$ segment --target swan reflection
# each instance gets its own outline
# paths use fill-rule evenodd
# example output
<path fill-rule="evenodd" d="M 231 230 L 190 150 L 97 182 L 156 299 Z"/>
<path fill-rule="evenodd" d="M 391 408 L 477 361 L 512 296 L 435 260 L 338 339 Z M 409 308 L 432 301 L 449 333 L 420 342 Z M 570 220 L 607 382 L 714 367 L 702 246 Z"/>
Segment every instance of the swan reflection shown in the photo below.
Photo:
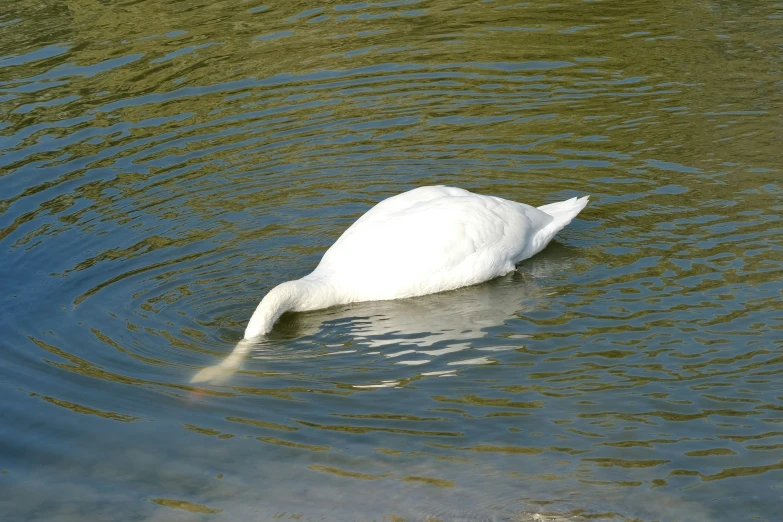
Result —
<path fill-rule="evenodd" d="M 426 365 L 437 357 L 456 353 L 473 347 L 474 342 L 488 335 L 488 330 L 502 325 L 519 313 L 535 308 L 537 302 L 554 293 L 543 284 L 545 279 L 570 269 L 571 263 L 567 248 L 553 244 L 546 253 L 527 261 L 511 274 L 480 285 L 443 293 L 401 300 L 356 303 L 310 313 L 290 314 L 278 325 L 279 335 L 292 338 L 311 336 L 337 326 L 350 337 L 350 348 L 340 344 L 340 348 L 326 353 L 320 352 L 319 356 L 353 353 L 360 349 L 363 353 L 381 355 L 395 364 L 414 366 L 424 366 L 420 375 L 441 376 L 453 375 L 456 369 L 426 371 Z M 206 382 L 216 384 L 224 382 L 241 367 L 244 360 L 253 354 L 260 359 L 270 347 L 268 339 L 240 341 L 229 355 L 220 363 L 201 370 L 190 381 L 194 383 Z M 447 362 L 447 366 L 490 363 L 490 359 L 473 351 L 466 359 Z M 356 387 L 374 388 L 396 386 L 397 381 L 385 381 Z M 476 349 L 489 352 L 512 348 L 495 345 Z"/>

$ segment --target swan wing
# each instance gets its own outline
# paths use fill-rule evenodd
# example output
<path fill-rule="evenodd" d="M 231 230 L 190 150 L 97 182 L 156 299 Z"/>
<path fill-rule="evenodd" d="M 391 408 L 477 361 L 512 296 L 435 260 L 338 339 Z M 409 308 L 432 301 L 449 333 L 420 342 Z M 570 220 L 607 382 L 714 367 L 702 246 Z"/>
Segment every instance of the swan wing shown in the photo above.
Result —
<path fill-rule="evenodd" d="M 425 203 L 432 200 L 443 197 L 466 197 L 475 195 L 468 191 L 460 188 L 441 186 L 423 186 L 388 198 L 378 203 L 357 220 L 354 225 L 364 222 L 371 221 L 384 221 L 404 213 L 417 204 Z M 338 242 L 343 238 L 341 237 Z"/>
<path fill-rule="evenodd" d="M 532 238 L 552 221 L 552 216 L 536 208 L 495 197 L 476 195 L 464 190 L 445 187 L 424 187 L 381 202 L 354 223 L 326 253 L 316 270 L 308 277 L 325 279 L 349 294 L 351 300 L 392 299 L 443 291 L 481 282 L 513 270 L 516 263 L 532 254 Z"/>

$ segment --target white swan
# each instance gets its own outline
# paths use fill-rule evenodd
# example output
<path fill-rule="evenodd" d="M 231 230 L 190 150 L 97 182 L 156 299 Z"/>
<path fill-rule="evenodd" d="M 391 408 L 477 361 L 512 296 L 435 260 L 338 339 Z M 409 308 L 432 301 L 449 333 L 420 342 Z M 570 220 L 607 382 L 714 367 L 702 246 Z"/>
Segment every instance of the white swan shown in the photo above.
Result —
<path fill-rule="evenodd" d="M 381 201 L 351 225 L 326 252 L 315 270 L 303 278 L 278 285 L 263 298 L 250 319 L 242 339 L 235 349 L 220 365 L 206 368 L 193 377 L 192 382 L 211 380 L 224 371 L 231 371 L 237 366 L 251 346 L 250 341 L 267 333 L 284 312 L 315 310 L 360 301 L 379 301 L 425 295 L 477 284 L 511 272 L 516 264 L 540 252 L 587 204 L 588 196 L 536 207 L 491 196 L 478 195 L 459 188 L 436 186 L 418 188 Z"/>

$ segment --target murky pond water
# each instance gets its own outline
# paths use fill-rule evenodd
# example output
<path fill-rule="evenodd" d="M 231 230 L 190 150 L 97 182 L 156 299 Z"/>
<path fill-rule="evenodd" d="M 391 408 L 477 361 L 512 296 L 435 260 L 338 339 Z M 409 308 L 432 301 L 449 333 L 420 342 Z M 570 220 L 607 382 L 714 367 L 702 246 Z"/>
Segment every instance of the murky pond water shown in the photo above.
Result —
<path fill-rule="evenodd" d="M 783 497 L 783 200 L 783 4 L 775 1 L 623 2 L 303 2 L 103 0 L 13 0 L 0 7 L 0 510 L 3 521 L 224 520 L 439 520 L 534 519 L 557 513 L 571 520 L 711 521 L 779 520 Z M 412 300 L 360 304 L 285 316 L 269 337 L 235 360 L 222 380 L 193 385 L 193 375 L 230 354 L 258 300 L 274 285 L 312 271 L 323 252 L 356 217 L 384 197 L 425 184 L 448 184 L 538 205 L 588 193 L 592 203 L 544 252 L 520 265 L 517 273 L 476 287 Z"/>

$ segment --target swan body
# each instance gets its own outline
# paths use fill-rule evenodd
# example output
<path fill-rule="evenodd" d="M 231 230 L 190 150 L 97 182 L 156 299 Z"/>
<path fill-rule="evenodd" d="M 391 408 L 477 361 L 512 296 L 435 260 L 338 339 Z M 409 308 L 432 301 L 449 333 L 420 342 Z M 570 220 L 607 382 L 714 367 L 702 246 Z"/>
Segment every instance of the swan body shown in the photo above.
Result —
<path fill-rule="evenodd" d="M 253 314 L 244 333 L 244 340 L 250 340 L 266 334 L 284 312 L 314 310 L 351 302 L 388 300 L 431 294 L 480 283 L 513 271 L 516 264 L 536 254 L 587 205 L 588 196 L 542 206 L 537 208 L 492 196 L 479 195 L 460 188 L 434 186 L 417 188 L 381 201 L 351 225 L 327 251 L 314 271 L 301 279 L 284 283 L 272 289 L 262 300 Z"/>

